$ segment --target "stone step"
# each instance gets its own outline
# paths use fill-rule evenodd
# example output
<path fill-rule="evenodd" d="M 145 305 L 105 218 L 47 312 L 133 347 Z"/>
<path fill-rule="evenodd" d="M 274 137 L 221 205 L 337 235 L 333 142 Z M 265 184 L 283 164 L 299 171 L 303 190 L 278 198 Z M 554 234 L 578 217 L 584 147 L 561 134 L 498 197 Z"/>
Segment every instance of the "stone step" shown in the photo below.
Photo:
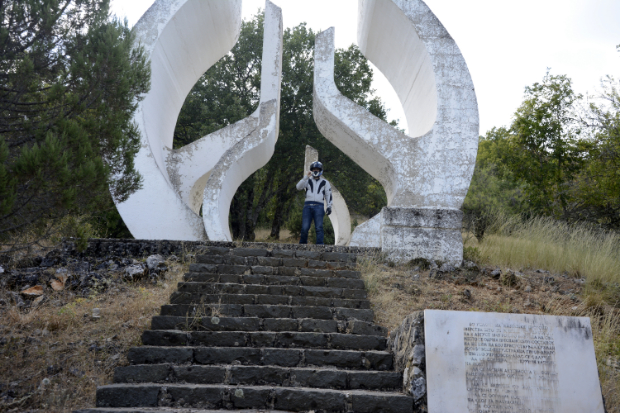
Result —
<path fill-rule="evenodd" d="M 287 410 L 300 412 L 309 410 L 331 412 L 374 412 L 397 413 L 413 412 L 413 398 L 397 393 L 360 390 L 342 390 L 284 387 L 255 386 L 200 385 L 180 384 L 114 384 L 97 387 L 97 407 L 156 407 L 163 402 L 171 405 L 182 403 L 184 407 L 238 409 L 246 408 Z"/>
<path fill-rule="evenodd" d="M 153 316 L 151 326 L 152 330 L 212 331 L 249 332 L 305 332 L 328 333 L 337 333 L 359 335 L 368 335 L 387 336 L 387 328 L 356 319 L 344 321 L 338 320 L 327 320 L 306 318 L 302 319 L 279 318 L 278 309 L 288 310 L 286 306 L 263 306 L 263 310 L 272 312 L 274 318 L 244 317 L 227 317 L 213 316 L 209 317 L 163 316 Z"/>
<path fill-rule="evenodd" d="M 214 264 L 194 263 L 189 266 L 189 273 L 214 274 L 239 275 L 247 274 L 258 275 L 272 275 L 293 276 L 316 277 L 330 277 L 343 278 L 360 279 L 362 274 L 358 271 L 350 270 L 338 270 L 314 268 L 302 268 L 287 266 L 271 267 L 273 266 L 258 266 L 240 265 Z"/>
<path fill-rule="evenodd" d="M 297 276 L 271 275 L 247 274 L 242 275 L 230 274 L 224 274 L 191 272 L 184 275 L 184 281 L 189 282 L 231 283 L 246 284 L 269 285 L 285 285 L 308 286 L 318 286 L 342 288 L 355 289 L 364 289 L 365 285 L 362 279 L 334 277 L 319 277 Z"/>
<path fill-rule="evenodd" d="M 162 305 L 160 315 L 165 316 L 173 316 L 208 317 L 215 316 L 238 317 L 283 318 L 288 318 L 303 319 L 307 318 L 329 320 L 351 320 L 355 319 L 368 322 L 372 322 L 374 318 L 374 311 L 369 309 L 360 309 L 342 308 L 322 306 L 296 306 L 249 304 L 218 304 L 209 305 L 205 304 L 182 304 Z"/>
<path fill-rule="evenodd" d="M 307 268 L 327 269 L 338 270 L 352 270 L 356 268 L 356 264 L 351 261 L 331 261 L 301 258 L 251 257 L 243 257 L 232 255 L 198 255 L 195 262 L 199 264 L 224 265 L 263 266 L 264 267 L 284 267 Z"/>
<path fill-rule="evenodd" d="M 290 348 L 311 348 L 349 350 L 385 350 L 387 345 L 387 338 L 376 335 L 360 335 L 333 333 L 296 332 L 255 332 L 223 331 L 218 332 L 208 331 L 152 330 L 147 330 L 142 335 L 142 341 L 144 345 L 157 346 L 196 346 L 219 347 L 267 347 Z"/>
<path fill-rule="evenodd" d="M 154 364 L 168 364 L 221 365 L 225 364 L 265 366 L 300 367 L 332 367 L 341 369 L 386 371 L 393 369 L 393 355 L 386 351 L 362 351 L 350 350 L 281 348 L 267 347 L 258 348 L 248 347 L 171 347 L 144 346 L 131 348 L 126 356 L 131 365 Z"/>
<path fill-rule="evenodd" d="M 325 287 L 299 286 L 289 285 L 279 286 L 275 286 L 251 284 L 225 283 L 211 283 L 189 282 L 178 283 L 178 292 L 184 292 L 210 294 L 244 294 L 277 295 L 298 296 L 335 298 L 356 299 L 364 299 L 368 297 L 365 289 L 356 289 Z"/>
<path fill-rule="evenodd" d="M 73 413 L 222 413 L 222 410 L 209 410 L 189 408 L 174 408 L 164 407 L 148 408 L 141 407 L 119 408 L 107 407 L 109 408 L 92 408 L 77 410 Z M 258 410 L 252 409 L 245 409 L 241 410 L 226 410 L 227 413 L 292 413 L 291 411 L 273 410 L 268 410 L 262 409 Z"/>
<path fill-rule="evenodd" d="M 299 250 L 281 249 L 274 249 L 270 251 L 265 249 L 251 248 L 237 248 L 215 247 L 208 247 L 203 254 L 196 255 L 197 260 L 204 256 L 225 256 L 248 257 L 268 257 L 284 259 L 297 258 L 299 259 L 335 262 L 356 263 L 357 259 L 356 253 L 343 253 Z"/>
<path fill-rule="evenodd" d="M 220 294 L 186 293 L 174 292 L 171 296 L 170 302 L 174 304 L 199 304 L 203 305 L 212 304 L 253 304 L 276 305 L 311 306 L 349 308 L 367 309 L 371 308 L 370 302 L 366 299 L 349 299 L 317 297 L 278 295 L 260 294 Z"/>
<path fill-rule="evenodd" d="M 194 365 L 148 364 L 115 368 L 114 383 L 180 383 L 203 384 L 248 385 L 264 385 L 294 387 L 328 388 L 342 390 L 358 390 L 397 391 L 402 388 L 402 374 L 397 372 L 361 371 L 311 367 L 252 366 Z"/>

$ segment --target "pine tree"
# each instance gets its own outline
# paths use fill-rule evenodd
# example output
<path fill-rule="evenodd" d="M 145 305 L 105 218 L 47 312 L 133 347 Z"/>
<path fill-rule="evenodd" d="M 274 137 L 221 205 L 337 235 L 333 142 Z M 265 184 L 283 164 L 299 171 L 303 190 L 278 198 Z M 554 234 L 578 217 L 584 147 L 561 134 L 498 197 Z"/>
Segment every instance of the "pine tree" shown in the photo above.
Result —
<path fill-rule="evenodd" d="M 149 89 L 150 71 L 142 50 L 133 48 L 133 36 L 126 23 L 109 17 L 109 0 L 0 0 L 0 243 L 6 243 L 15 233 L 31 227 L 46 227 L 70 214 L 94 213 L 112 205 L 110 200 L 123 201 L 140 186 L 141 179 L 132 161 L 139 147 L 139 132 L 131 120 L 139 98 Z"/>

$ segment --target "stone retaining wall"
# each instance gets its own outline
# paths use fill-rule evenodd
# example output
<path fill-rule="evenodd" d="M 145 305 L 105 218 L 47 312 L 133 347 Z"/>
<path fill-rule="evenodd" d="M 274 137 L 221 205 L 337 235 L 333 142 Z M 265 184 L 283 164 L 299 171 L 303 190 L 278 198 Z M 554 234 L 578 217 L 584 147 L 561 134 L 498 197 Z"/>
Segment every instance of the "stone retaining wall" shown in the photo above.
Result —
<path fill-rule="evenodd" d="M 351 247 L 330 245 L 292 244 L 287 244 L 255 242 L 184 241 L 156 240 L 116 239 L 89 239 L 87 249 L 79 254 L 75 241 L 69 238 L 63 242 L 63 251 L 69 256 L 80 256 L 101 257 L 110 255 L 124 257 L 142 257 L 154 254 L 169 255 L 182 255 L 190 253 L 199 253 L 208 247 L 213 246 L 231 248 L 255 248 L 273 250 L 282 249 L 363 254 L 378 254 L 382 251 L 378 248 Z"/>

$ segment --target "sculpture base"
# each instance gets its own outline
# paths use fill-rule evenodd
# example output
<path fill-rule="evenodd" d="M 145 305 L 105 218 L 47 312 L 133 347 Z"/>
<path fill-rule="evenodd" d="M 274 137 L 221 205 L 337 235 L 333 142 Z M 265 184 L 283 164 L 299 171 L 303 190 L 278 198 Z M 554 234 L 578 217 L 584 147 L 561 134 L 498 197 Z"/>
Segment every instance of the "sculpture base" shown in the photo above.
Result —
<path fill-rule="evenodd" d="M 401 263 L 417 258 L 423 258 L 448 263 L 457 267 L 461 266 L 463 258 L 463 245 L 461 232 L 463 215 L 461 211 L 452 209 L 402 208 L 385 207 L 380 214 L 381 224 L 381 247 L 389 260 Z"/>

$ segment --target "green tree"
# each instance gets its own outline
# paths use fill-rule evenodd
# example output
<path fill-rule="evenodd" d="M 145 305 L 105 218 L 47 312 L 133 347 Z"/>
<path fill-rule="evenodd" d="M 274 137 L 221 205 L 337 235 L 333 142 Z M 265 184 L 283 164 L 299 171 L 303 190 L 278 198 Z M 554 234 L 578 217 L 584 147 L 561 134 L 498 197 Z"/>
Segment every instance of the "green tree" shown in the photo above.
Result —
<path fill-rule="evenodd" d="M 478 238 L 482 240 L 488 225 L 492 222 L 492 217 L 499 213 L 513 214 L 521 212 L 523 201 L 523 184 L 513 176 L 502 160 L 509 149 L 511 134 L 505 127 L 491 129 L 486 135 L 480 137 L 475 169 L 469 189 L 462 208 L 465 215 L 465 223 Z"/>
<path fill-rule="evenodd" d="M 294 186 L 303 175 L 305 146 L 310 145 L 318 149 L 330 180 L 340 189 L 351 210 L 367 215 L 377 213 L 386 203 L 385 192 L 376 181 L 320 134 L 314 122 L 312 113 L 314 46 L 315 33 L 303 23 L 296 27 L 285 29 L 282 72 L 280 132 L 274 155 L 268 164 L 245 181 L 238 190 L 231 204 L 230 216 L 233 238 L 253 240 L 255 227 L 260 223 L 270 225 L 272 237 L 277 238 L 281 229 L 287 221 L 299 195 Z M 259 97 L 263 31 L 263 17 L 260 13 L 251 20 L 243 23 L 239 40 L 231 52 L 206 72 L 189 94 L 181 111 L 175 132 L 175 146 L 182 146 L 218 129 L 246 117 L 256 109 Z M 386 110 L 371 88 L 372 72 L 366 60 L 355 46 L 336 52 L 335 78 L 341 93 L 385 120 Z"/>
<path fill-rule="evenodd" d="M 572 219 L 594 222 L 607 228 L 620 229 L 620 82 L 609 76 L 603 80 L 602 104 L 591 104 L 585 118 L 585 123 L 592 133 L 587 163 L 576 180 L 574 197 L 576 200 Z"/>
<path fill-rule="evenodd" d="M 131 120 L 140 96 L 148 90 L 150 75 L 142 50 L 132 48 L 133 36 L 126 23 L 109 19 L 109 0 L 2 0 L 0 5 L 0 240 L 6 241 L 16 232 L 30 226 L 54 222 L 69 214 L 93 213 L 111 207 L 111 199 L 121 202 L 140 186 L 141 177 L 134 168 L 133 159 L 139 147 L 139 133 Z"/>
<path fill-rule="evenodd" d="M 572 89 L 571 80 L 564 76 L 555 76 L 547 73 L 542 82 L 525 88 L 525 100 L 515 113 L 515 118 L 510 130 L 512 135 L 509 141 L 508 149 L 503 156 L 504 168 L 499 171 L 507 171 L 516 180 L 524 183 L 526 207 L 536 213 L 567 219 L 570 214 L 571 192 L 574 180 L 583 167 L 589 147 L 586 141 L 581 138 L 582 127 L 575 113 L 581 95 L 576 95 Z"/>

